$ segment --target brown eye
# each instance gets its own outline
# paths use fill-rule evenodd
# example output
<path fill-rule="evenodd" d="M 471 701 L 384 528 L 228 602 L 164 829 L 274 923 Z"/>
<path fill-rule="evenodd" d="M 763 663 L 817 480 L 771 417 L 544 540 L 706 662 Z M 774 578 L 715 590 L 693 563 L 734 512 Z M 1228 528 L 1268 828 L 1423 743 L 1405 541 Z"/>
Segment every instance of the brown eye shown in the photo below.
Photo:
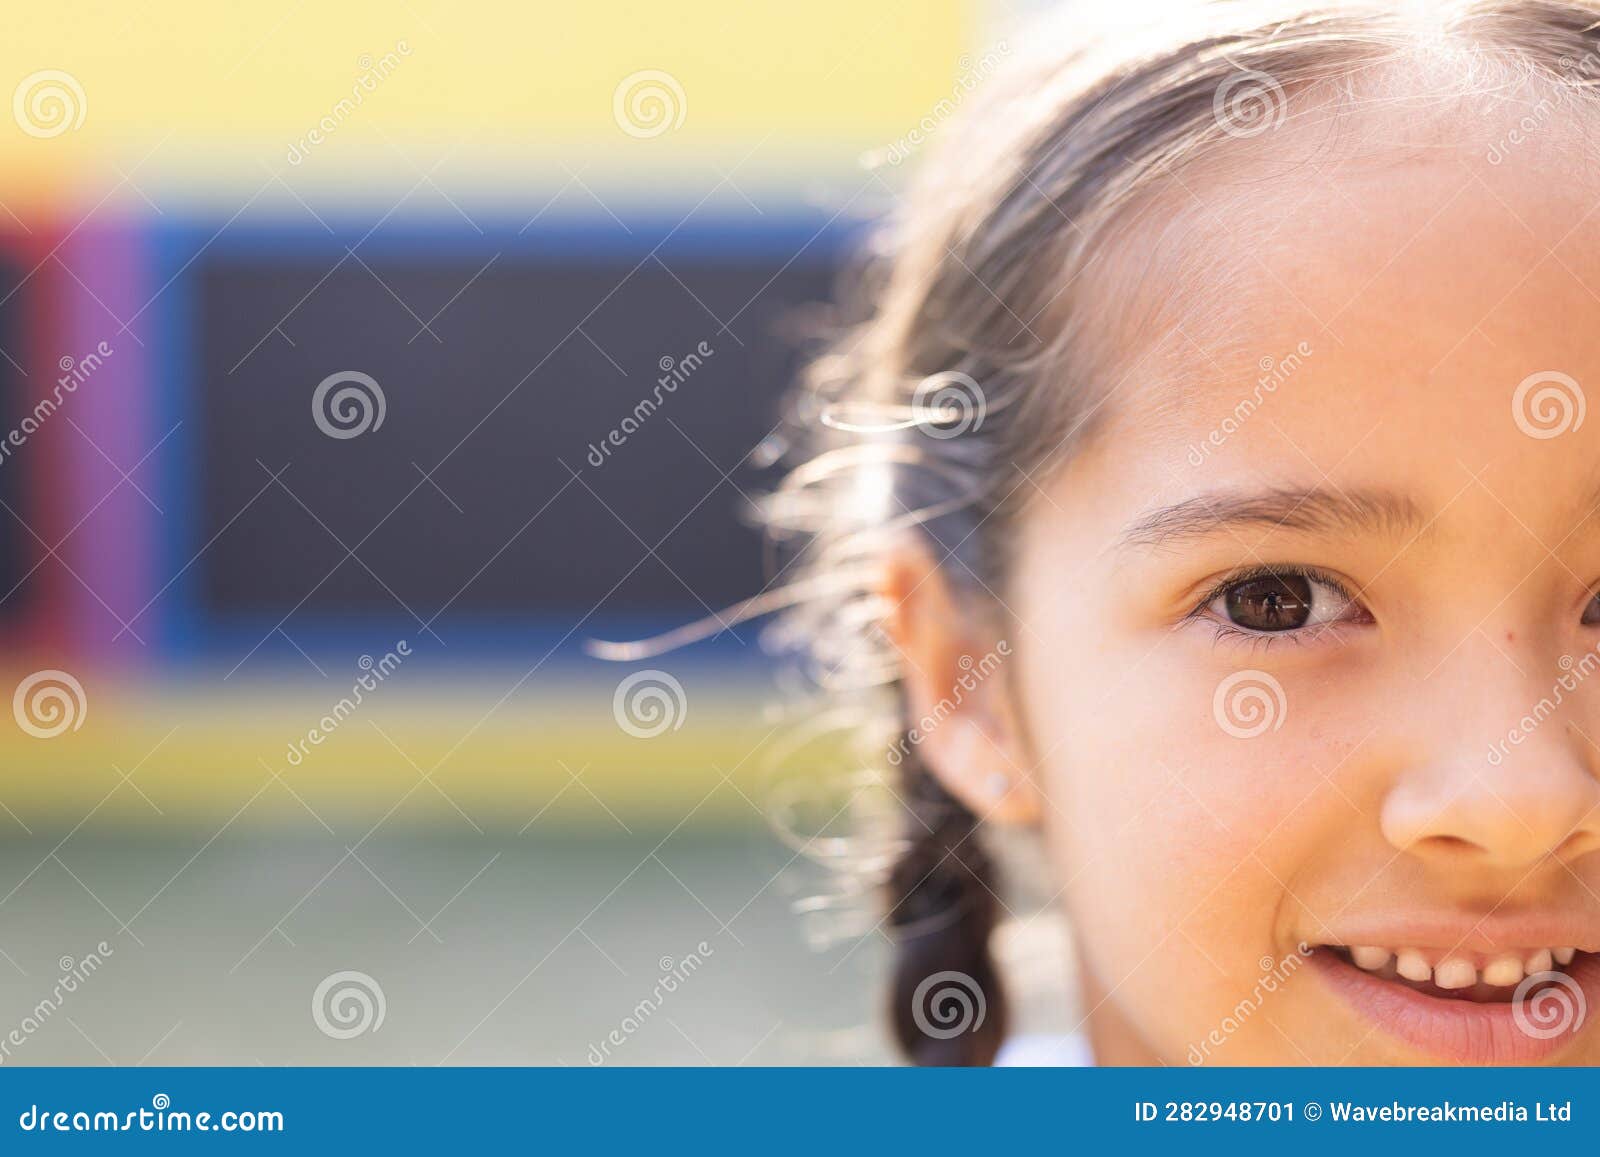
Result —
<path fill-rule="evenodd" d="M 1311 580 L 1304 575 L 1283 574 L 1265 576 L 1244 581 L 1231 586 L 1222 594 L 1223 610 L 1229 622 L 1248 630 L 1271 632 L 1300 629 L 1310 621 L 1313 608 L 1313 586 Z"/>
<path fill-rule="evenodd" d="M 1281 571 L 1261 573 L 1241 578 L 1217 589 L 1203 608 L 1209 618 L 1226 624 L 1244 633 L 1285 634 L 1340 624 L 1372 623 L 1372 617 L 1337 580 L 1290 568 Z"/>
<path fill-rule="evenodd" d="M 1600 625 L 1600 592 L 1590 599 L 1586 606 L 1581 619 L 1582 625 Z"/>

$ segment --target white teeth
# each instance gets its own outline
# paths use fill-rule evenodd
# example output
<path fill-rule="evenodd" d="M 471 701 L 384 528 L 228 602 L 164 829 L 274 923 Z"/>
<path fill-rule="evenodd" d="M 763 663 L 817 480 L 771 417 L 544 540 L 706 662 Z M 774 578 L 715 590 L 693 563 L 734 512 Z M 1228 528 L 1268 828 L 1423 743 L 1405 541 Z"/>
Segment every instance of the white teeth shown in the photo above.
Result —
<path fill-rule="evenodd" d="M 1452 958 L 1441 962 L 1433 971 L 1433 980 L 1437 986 L 1444 989 L 1456 989 L 1469 987 L 1476 983 L 1477 971 L 1469 961 Z"/>
<path fill-rule="evenodd" d="M 1370 971 L 1377 971 L 1387 965 L 1392 955 L 1388 949 L 1380 947 L 1362 946 L 1351 946 L 1350 951 L 1353 962 L 1360 968 Z"/>
<path fill-rule="evenodd" d="M 1392 963 L 1398 976 L 1419 983 L 1431 982 L 1443 989 L 1466 989 L 1480 982 L 1491 987 L 1513 987 L 1525 977 L 1551 971 L 1557 967 L 1572 964 L 1578 951 L 1572 947 L 1544 948 L 1520 952 L 1505 952 L 1489 958 L 1480 970 L 1470 960 L 1452 956 L 1432 967 L 1421 949 L 1392 950 L 1381 946 L 1352 946 L 1347 948 L 1351 960 L 1357 967 L 1370 972 L 1382 972 Z"/>
<path fill-rule="evenodd" d="M 1397 972 L 1404 978 L 1419 982 L 1427 982 L 1432 974 L 1432 969 L 1420 952 L 1412 949 L 1404 949 L 1399 952 L 1396 964 Z"/>
<path fill-rule="evenodd" d="M 1514 953 L 1495 957 L 1483 970 L 1482 977 L 1484 983 L 1494 986 L 1512 986 L 1517 984 L 1523 979 L 1524 971 L 1522 958 Z"/>

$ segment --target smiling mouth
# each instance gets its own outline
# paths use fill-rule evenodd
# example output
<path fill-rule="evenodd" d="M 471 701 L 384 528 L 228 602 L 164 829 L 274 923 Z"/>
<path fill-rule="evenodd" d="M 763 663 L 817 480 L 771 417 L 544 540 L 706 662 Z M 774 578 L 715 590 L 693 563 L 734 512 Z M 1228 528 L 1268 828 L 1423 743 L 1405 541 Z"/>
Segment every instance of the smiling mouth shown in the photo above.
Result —
<path fill-rule="evenodd" d="M 1568 947 L 1503 948 L 1487 952 L 1441 949 L 1323 944 L 1311 949 L 1310 960 L 1335 993 L 1366 1020 L 1416 1051 L 1437 1059 L 1468 1064 L 1528 1064 L 1548 1059 L 1570 1043 L 1586 1023 L 1591 1006 L 1600 1014 L 1600 953 Z"/>
<path fill-rule="evenodd" d="M 1565 974 L 1568 968 L 1576 966 L 1579 958 L 1594 956 L 1569 946 L 1508 950 L 1496 953 L 1446 953 L 1413 948 L 1392 949 L 1378 946 L 1324 945 L 1320 947 L 1375 978 L 1400 985 L 1433 998 L 1481 1003 L 1511 1003 L 1526 977 L 1555 973 Z"/>

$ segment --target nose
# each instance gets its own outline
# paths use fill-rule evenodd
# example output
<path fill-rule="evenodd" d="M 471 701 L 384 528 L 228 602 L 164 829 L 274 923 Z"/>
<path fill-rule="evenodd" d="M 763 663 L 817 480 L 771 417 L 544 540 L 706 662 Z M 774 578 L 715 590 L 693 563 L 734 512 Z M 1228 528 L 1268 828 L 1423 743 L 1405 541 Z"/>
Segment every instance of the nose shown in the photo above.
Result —
<path fill-rule="evenodd" d="M 1549 856 L 1566 863 L 1600 847 L 1600 787 L 1591 758 L 1594 749 L 1572 721 L 1568 706 L 1524 717 L 1483 742 L 1480 729 L 1457 728 L 1455 735 L 1436 744 L 1433 753 L 1398 776 L 1384 797 L 1379 819 L 1384 836 L 1396 849 L 1450 867 L 1529 868 Z"/>

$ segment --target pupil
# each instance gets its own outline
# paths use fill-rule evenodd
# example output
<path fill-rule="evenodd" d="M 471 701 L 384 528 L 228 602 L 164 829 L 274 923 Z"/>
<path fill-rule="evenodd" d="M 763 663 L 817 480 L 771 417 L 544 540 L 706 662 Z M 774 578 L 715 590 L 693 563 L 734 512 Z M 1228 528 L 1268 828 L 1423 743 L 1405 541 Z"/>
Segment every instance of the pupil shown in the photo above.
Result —
<path fill-rule="evenodd" d="M 1268 632 L 1298 629 L 1309 621 L 1312 605 L 1311 581 L 1303 575 L 1274 575 L 1245 581 L 1230 588 L 1224 597 L 1229 619 L 1237 625 L 1252 630 Z"/>

